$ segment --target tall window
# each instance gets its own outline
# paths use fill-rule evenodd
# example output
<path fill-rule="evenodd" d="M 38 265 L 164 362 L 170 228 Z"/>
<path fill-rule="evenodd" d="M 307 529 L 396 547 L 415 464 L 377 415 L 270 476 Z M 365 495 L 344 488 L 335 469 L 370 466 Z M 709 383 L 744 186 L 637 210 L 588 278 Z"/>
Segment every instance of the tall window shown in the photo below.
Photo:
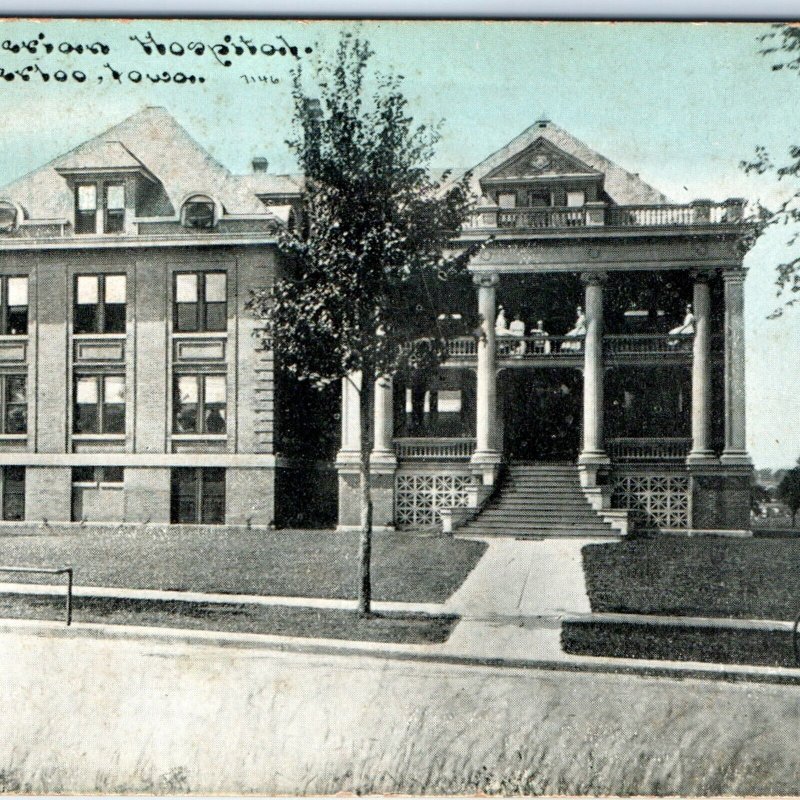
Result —
<path fill-rule="evenodd" d="M 225 470 L 221 468 L 177 468 L 172 470 L 171 503 L 171 523 L 206 524 L 223 524 L 225 520 Z"/>
<path fill-rule="evenodd" d="M 224 375 L 197 375 L 181 374 L 176 376 L 174 387 L 174 420 L 173 429 L 175 433 L 224 434 L 226 430 L 226 379 Z"/>
<path fill-rule="evenodd" d="M 97 184 L 80 184 L 75 187 L 75 234 L 97 233 Z"/>
<path fill-rule="evenodd" d="M 27 379 L 25 374 L 6 374 L 0 376 L 0 425 L 2 434 L 25 434 L 27 430 Z"/>
<path fill-rule="evenodd" d="M 3 520 L 18 521 L 24 520 L 25 515 L 25 468 L 20 466 L 8 466 L 2 468 L 3 493 L 2 498 L 2 516 Z"/>
<path fill-rule="evenodd" d="M 126 328 L 126 275 L 78 275 L 76 279 L 74 325 L 74 333 L 124 333 Z"/>
<path fill-rule="evenodd" d="M 207 272 L 203 273 L 175 273 L 174 327 L 177 332 L 225 331 L 227 327 L 227 287 L 226 274 L 222 272 Z"/>
<path fill-rule="evenodd" d="M 2 324 L 0 329 L 4 335 L 26 335 L 28 331 L 28 276 L 9 276 L 2 278 Z"/>
<path fill-rule="evenodd" d="M 124 231 L 125 215 L 125 189 L 124 184 L 119 183 L 105 185 L 105 208 L 104 229 L 105 233 L 119 233 Z"/>
<path fill-rule="evenodd" d="M 75 378 L 74 433 L 115 434 L 125 433 L 125 379 L 123 375 L 86 375 Z"/>

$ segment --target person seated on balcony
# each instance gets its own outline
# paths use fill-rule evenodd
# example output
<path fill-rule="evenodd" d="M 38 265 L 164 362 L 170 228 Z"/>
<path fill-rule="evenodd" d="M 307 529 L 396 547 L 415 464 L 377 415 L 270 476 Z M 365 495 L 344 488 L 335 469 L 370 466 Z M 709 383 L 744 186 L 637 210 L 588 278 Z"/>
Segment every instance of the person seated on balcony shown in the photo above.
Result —
<path fill-rule="evenodd" d="M 682 323 L 669 331 L 669 335 L 693 335 L 695 332 L 695 324 L 696 320 L 692 310 L 692 305 L 687 303 L 686 310 L 686 314 Z M 679 339 L 670 339 L 668 343 L 670 347 L 676 347 L 683 342 Z"/>
<path fill-rule="evenodd" d="M 580 351 L 583 346 L 582 340 L 585 338 L 587 330 L 586 319 L 581 306 L 577 306 L 576 321 L 574 327 L 564 335 L 567 337 L 574 338 L 575 341 L 567 341 L 562 343 L 561 348 L 562 351 Z"/>
<path fill-rule="evenodd" d="M 509 331 L 504 306 L 499 305 L 496 317 L 495 326 L 495 336 L 504 336 L 509 335 Z"/>
<path fill-rule="evenodd" d="M 521 339 L 525 336 L 525 323 L 520 319 L 520 315 L 518 312 L 509 326 L 509 335 L 517 337 Z M 513 348 L 513 352 L 515 356 L 520 357 L 524 355 L 526 351 L 526 344 L 524 340 Z"/>
<path fill-rule="evenodd" d="M 538 320 L 536 328 L 532 329 L 529 336 L 535 337 L 534 345 L 534 352 L 544 354 L 550 354 L 551 350 L 551 345 L 548 332 L 543 329 L 543 320 Z"/>

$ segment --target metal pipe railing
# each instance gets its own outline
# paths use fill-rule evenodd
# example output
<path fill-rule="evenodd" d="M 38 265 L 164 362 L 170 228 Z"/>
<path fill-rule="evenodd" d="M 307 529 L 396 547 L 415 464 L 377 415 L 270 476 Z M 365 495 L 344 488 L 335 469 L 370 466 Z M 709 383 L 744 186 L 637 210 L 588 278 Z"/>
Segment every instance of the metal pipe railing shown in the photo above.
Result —
<path fill-rule="evenodd" d="M 15 567 L 0 567 L 0 573 L 11 573 L 30 574 L 32 573 L 56 575 L 67 574 L 66 618 L 66 625 L 70 627 L 72 619 L 73 595 L 73 567 L 55 568 Z"/>

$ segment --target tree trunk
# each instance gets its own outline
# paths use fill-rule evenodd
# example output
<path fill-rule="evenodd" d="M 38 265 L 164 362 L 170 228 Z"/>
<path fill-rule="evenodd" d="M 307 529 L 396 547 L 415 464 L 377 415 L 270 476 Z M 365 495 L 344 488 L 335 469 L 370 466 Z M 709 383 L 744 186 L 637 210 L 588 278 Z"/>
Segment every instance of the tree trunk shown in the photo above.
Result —
<path fill-rule="evenodd" d="M 361 438 L 360 445 L 360 461 L 361 527 L 359 547 L 359 568 L 358 613 L 362 616 L 369 616 L 371 612 L 372 593 L 371 578 L 371 555 L 373 512 L 373 506 L 371 492 L 371 478 L 370 459 L 373 442 L 373 427 L 375 384 L 374 369 L 364 368 L 361 376 L 360 405 L 359 409 Z"/>

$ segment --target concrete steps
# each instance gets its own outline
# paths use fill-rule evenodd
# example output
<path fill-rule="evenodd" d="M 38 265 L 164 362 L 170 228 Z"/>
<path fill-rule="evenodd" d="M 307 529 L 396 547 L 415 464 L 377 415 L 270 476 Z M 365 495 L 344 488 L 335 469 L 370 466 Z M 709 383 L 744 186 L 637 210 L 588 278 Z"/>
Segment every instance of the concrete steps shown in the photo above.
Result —
<path fill-rule="evenodd" d="M 543 536 L 615 536 L 619 533 L 595 511 L 586 499 L 580 485 L 578 468 L 570 465 L 540 464 L 514 464 L 509 467 L 505 481 L 499 492 L 478 515 L 461 528 L 462 533 L 481 535 L 504 535 L 539 538 Z"/>

